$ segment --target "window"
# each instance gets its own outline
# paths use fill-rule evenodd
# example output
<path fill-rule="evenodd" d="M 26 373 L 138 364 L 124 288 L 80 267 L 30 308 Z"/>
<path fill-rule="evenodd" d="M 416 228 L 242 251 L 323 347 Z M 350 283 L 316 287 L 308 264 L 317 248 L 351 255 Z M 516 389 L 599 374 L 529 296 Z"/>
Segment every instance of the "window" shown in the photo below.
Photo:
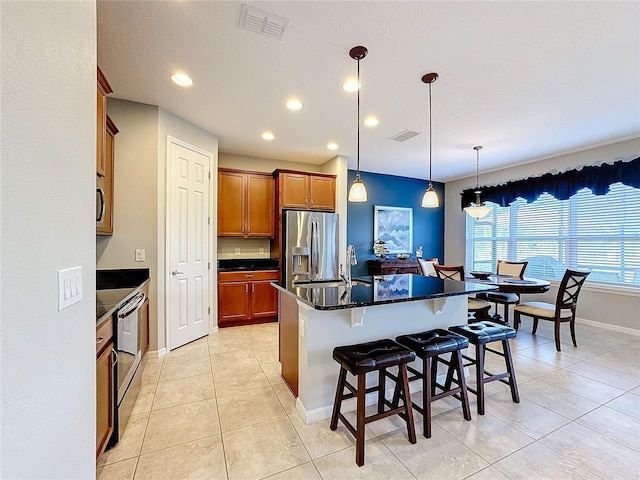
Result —
<path fill-rule="evenodd" d="M 596 196 L 588 188 L 584 188 L 566 200 L 559 200 L 546 193 L 531 203 L 519 198 L 507 207 L 485 202 L 494 209 L 483 219 L 477 221 L 467 215 L 467 242 L 466 263 L 469 270 L 495 271 L 497 260 L 528 261 L 526 276 L 555 280 L 561 279 L 566 268 L 587 269 L 591 271 L 589 282 L 640 287 L 640 189 L 615 182 L 607 194 Z"/>

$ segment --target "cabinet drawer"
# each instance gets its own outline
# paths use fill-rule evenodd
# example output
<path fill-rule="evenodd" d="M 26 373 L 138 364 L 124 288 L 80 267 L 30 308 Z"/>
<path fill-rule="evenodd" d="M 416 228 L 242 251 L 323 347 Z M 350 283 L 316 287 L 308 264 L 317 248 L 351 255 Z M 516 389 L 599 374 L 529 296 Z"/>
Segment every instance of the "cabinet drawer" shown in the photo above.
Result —
<path fill-rule="evenodd" d="M 219 282 L 240 282 L 260 280 L 278 280 L 278 271 L 253 271 L 231 272 L 222 272 L 218 273 Z"/>
<path fill-rule="evenodd" d="M 110 318 L 103 322 L 96 330 L 96 355 L 106 346 L 111 342 L 113 335 L 113 323 L 112 318 Z"/>

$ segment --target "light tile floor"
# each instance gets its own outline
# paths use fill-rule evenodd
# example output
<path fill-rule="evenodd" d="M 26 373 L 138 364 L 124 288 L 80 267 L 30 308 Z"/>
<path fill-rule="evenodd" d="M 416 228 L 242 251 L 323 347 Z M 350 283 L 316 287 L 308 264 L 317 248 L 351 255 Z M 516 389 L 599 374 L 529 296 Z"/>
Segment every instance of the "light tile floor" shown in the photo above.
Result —
<path fill-rule="evenodd" d="M 294 398 L 279 376 L 277 327 L 275 323 L 225 329 L 173 351 L 163 359 L 144 359 L 143 387 L 130 422 L 120 444 L 102 456 L 96 473 L 99 480 L 124 479 L 270 479 L 274 480 L 333 479 L 514 479 L 640 479 L 640 337 L 580 324 L 577 329 L 579 348 L 572 347 L 567 330 L 563 329 L 563 352 L 555 352 L 551 324 L 542 321 L 537 335 L 532 336 L 526 319 L 512 344 L 521 402 L 513 403 L 506 385 L 493 383 L 488 385 L 486 415 L 478 416 L 472 404 L 472 422 L 464 422 L 458 403 L 449 398 L 434 403 L 433 438 L 422 437 L 421 416 L 416 412 L 418 444 L 408 444 L 404 424 L 396 417 L 368 424 L 364 467 L 356 467 L 354 440 L 341 423 L 336 433 L 330 430 L 328 419 L 306 426 L 296 412 Z M 490 357 L 488 366 L 500 364 Z"/>

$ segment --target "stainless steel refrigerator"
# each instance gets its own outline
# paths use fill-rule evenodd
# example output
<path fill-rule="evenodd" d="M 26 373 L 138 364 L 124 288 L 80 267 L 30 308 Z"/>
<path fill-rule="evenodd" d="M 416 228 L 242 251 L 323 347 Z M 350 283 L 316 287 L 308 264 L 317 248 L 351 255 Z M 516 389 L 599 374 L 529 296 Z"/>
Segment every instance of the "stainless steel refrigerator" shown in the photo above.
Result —
<path fill-rule="evenodd" d="M 339 280 L 338 221 L 339 215 L 334 213 L 288 210 L 283 213 L 283 237 L 284 282 L 287 287 L 291 287 L 294 282 L 326 280 Z"/>

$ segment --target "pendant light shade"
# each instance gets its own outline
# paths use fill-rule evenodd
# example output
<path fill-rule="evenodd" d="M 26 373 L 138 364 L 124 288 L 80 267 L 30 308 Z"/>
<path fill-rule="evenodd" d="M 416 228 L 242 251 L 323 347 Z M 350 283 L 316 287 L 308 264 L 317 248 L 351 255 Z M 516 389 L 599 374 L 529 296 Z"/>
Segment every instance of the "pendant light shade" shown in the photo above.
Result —
<path fill-rule="evenodd" d="M 360 149 L 360 88 L 358 88 L 357 93 L 357 166 L 356 177 L 349 191 L 348 201 L 353 202 L 367 202 L 367 195 L 366 188 L 360 177 L 360 161 L 359 157 Z M 357 60 L 358 85 L 360 85 L 360 60 L 366 56 L 368 52 L 364 46 L 357 46 L 352 48 L 349 52 L 350 57 Z"/>
<path fill-rule="evenodd" d="M 493 208 L 484 205 L 481 201 L 480 196 L 481 192 L 478 185 L 479 185 L 478 178 L 479 180 L 479 151 L 484 147 L 480 146 L 473 147 L 476 152 L 476 188 L 474 192 L 476 197 L 475 205 L 466 207 L 464 208 L 465 212 L 475 219 L 478 220 L 484 218 Z"/>
<path fill-rule="evenodd" d="M 431 94 L 431 87 L 433 82 L 435 82 L 438 77 L 438 73 L 429 73 L 422 76 L 422 81 L 428 84 L 429 88 L 429 183 L 428 188 L 423 196 L 421 206 L 424 208 L 435 208 L 439 207 L 439 200 L 437 194 L 434 189 L 432 183 L 432 120 L 431 107 L 432 103 Z"/>

